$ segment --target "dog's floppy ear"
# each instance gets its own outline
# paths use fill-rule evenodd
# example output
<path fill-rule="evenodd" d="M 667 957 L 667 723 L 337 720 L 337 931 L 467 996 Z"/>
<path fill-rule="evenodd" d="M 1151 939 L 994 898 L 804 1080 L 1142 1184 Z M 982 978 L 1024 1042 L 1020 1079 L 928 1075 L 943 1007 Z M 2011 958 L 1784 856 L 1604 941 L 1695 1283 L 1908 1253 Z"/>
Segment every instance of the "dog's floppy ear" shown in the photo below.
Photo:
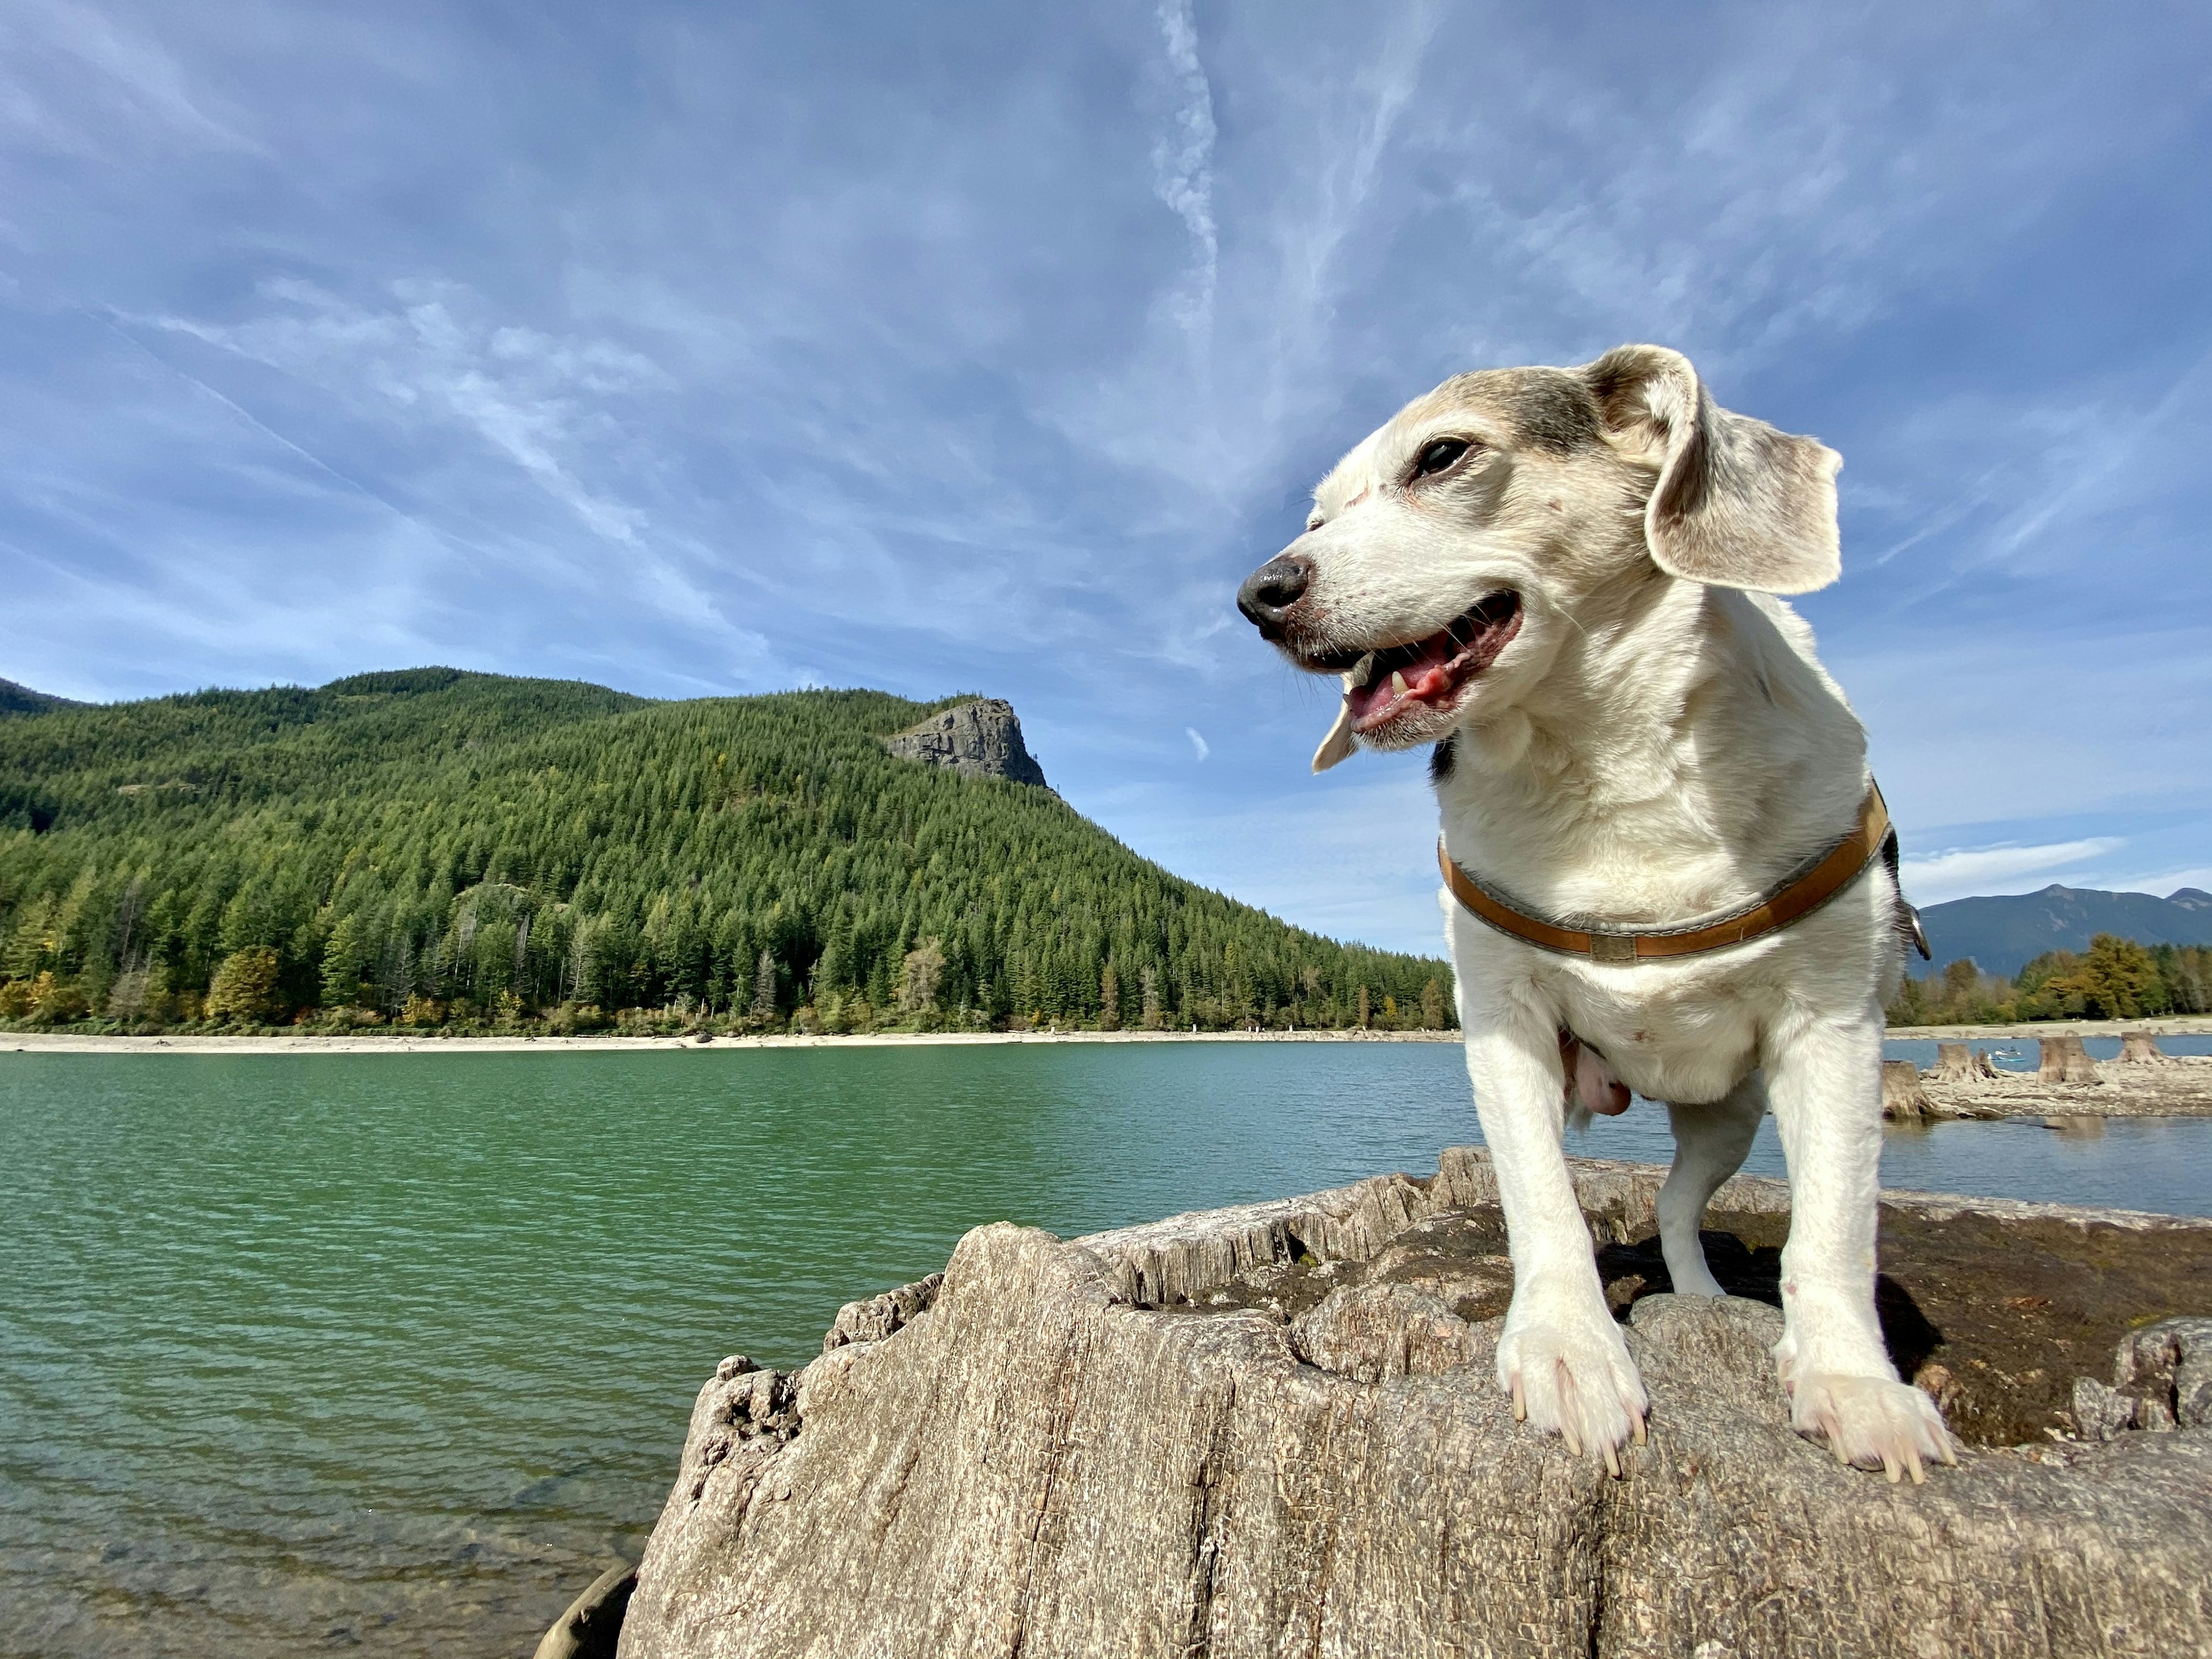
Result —
<path fill-rule="evenodd" d="M 1618 446 L 1648 454 L 1661 468 L 1645 512 L 1646 539 L 1652 559 L 1669 574 L 1711 585 L 1789 594 L 1812 591 L 1833 582 L 1841 573 L 1834 476 L 1842 461 L 1836 453 L 1811 438 L 1793 435 L 1714 405 L 1688 359 L 1672 350 L 1650 344 L 1618 347 L 1580 370 L 1595 398 L 1607 434 Z"/>

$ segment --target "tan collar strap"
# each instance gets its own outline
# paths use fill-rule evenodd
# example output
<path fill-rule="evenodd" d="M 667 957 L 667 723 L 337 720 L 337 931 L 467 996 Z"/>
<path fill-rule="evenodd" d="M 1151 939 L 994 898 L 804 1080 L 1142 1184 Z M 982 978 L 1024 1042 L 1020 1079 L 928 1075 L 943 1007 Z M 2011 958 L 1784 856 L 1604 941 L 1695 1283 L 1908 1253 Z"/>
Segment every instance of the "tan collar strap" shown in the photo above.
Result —
<path fill-rule="evenodd" d="M 1546 950 L 1616 963 L 1687 956 L 1726 948 L 1785 927 L 1814 912 L 1848 885 L 1881 854 L 1893 834 L 1880 790 L 1870 782 L 1856 827 L 1844 839 L 1755 901 L 1713 921 L 1681 927 L 1630 926 L 1583 929 L 1520 910 L 1450 859 L 1440 837 L 1437 857 L 1444 882 L 1457 901 L 1476 917 L 1501 932 Z"/>

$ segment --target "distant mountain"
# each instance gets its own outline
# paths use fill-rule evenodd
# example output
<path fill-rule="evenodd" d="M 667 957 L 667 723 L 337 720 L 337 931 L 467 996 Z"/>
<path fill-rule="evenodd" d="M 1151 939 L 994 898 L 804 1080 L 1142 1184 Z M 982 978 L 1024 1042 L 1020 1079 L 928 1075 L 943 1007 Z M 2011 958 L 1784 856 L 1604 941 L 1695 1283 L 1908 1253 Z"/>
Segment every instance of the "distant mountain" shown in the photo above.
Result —
<path fill-rule="evenodd" d="M 2212 895 L 2193 888 L 2180 889 L 2163 898 L 2145 893 L 2075 890 L 2055 884 L 2032 895 L 1973 897 L 1929 906 L 1921 912 L 1936 966 L 1969 957 L 1985 971 L 2009 977 L 2035 957 L 2054 950 L 2084 951 L 2095 933 L 2108 933 L 2148 944 L 2212 945 Z"/>
<path fill-rule="evenodd" d="M 82 708 L 88 705 L 43 693 L 5 678 L 0 678 L 0 717 L 14 714 L 34 714 L 61 709 Z"/>

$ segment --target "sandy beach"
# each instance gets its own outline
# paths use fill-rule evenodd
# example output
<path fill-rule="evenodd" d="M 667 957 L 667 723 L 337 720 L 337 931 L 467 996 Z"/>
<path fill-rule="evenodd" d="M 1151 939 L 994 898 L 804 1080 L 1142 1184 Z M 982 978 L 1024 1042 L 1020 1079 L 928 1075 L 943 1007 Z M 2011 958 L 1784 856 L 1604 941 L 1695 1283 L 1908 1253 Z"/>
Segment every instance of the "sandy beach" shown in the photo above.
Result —
<path fill-rule="evenodd" d="M 713 1036 L 703 1042 L 698 1035 L 458 1036 L 373 1030 L 339 1034 L 110 1036 L 42 1032 L 0 1033 L 0 1053 L 319 1054 L 428 1054 L 569 1051 L 585 1052 L 891 1046 L 947 1046 L 1038 1043 L 1459 1042 L 1457 1030 L 1310 1030 L 1292 1031 L 1130 1031 L 878 1033 L 833 1036 Z M 2146 1030 L 2156 1036 L 2212 1035 L 2212 1014 L 2108 1022 L 2078 1020 L 2008 1024 L 1893 1027 L 1887 1038 L 1994 1041 L 2075 1034 L 2088 1037 L 2116 1036 L 2123 1030 Z"/>
<path fill-rule="evenodd" d="M 1042 1043 L 1458 1042 L 1458 1031 L 1316 1030 L 1219 1032 L 1096 1031 L 997 1033 L 885 1033 L 836 1036 L 441 1036 L 430 1034 L 287 1034 L 273 1036 L 176 1035 L 153 1036 L 21 1032 L 0 1034 L 0 1052 L 37 1053 L 212 1054 L 428 1054 L 573 1051 L 590 1052 L 1028 1044 Z"/>
<path fill-rule="evenodd" d="M 1937 1025 L 1889 1028 L 1886 1036 L 1892 1040 L 1934 1039 L 1976 1041 L 2030 1038 L 2071 1034 L 2088 1037 L 2116 1037 L 2124 1031 L 2145 1031 L 2155 1036 L 2193 1036 L 2212 1034 L 2212 1015 L 2172 1015 L 2130 1020 L 2060 1020 L 2000 1024 Z"/>

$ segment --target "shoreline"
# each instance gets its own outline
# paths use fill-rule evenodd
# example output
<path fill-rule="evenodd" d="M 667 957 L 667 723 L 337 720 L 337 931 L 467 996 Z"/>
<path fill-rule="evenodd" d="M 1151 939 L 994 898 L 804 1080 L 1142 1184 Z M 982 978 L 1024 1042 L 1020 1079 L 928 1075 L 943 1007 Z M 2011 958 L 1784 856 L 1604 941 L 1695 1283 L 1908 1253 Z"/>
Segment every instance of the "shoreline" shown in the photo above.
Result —
<path fill-rule="evenodd" d="M 187 1034 L 140 1036 L 21 1031 L 0 1033 L 0 1053 L 124 1053 L 210 1054 L 610 1052 L 1042 1044 L 1303 1042 L 1460 1042 L 1460 1030 L 1375 1030 L 1316 1029 L 1305 1030 L 987 1032 L 887 1032 L 836 1035 L 712 1035 L 702 1042 L 698 1033 L 647 1036 L 597 1035 L 450 1036 L 400 1032 L 287 1033 L 272 1036 Z M 2176 1015 L 2130 1021 L 2073 1020 L 1992 1024 L 1888 1028 L 1885 1039 L 1991 1041 L 2067 1035 L 2115 1037 L 2124 1031 L 2146 1031 L 2154 1036 L 2212 1035 L 2212 1015 Z"/>
<path fill-rule="evenodd" d="M 698 1033 L 663 1036 L 469 1036 L 337 1034 L 127 1036 L 36 1032 L 0 1033 L 0 1053 L 211 1054 L 525 1053 L 554 1051 L 646 1052 L 1040 1044 L 1323 1042 L 1460 1042 L 1461 1032 L 1314 1030 L 1209 1032 L 1133 1031 L 875 1033 L 833 1036 L 713 1036 L 702 1042 Z"/>
<path fill-rule="evenodd" d="M 2076 1034 L 2085 1037 L 2117 1037 L 2124 1032 L 2145 1031 L 2154 1036 L 2212 1035 L 2212 1015 L 2171 1015 L 2123 1020 L 2074 1019 L 2002 1024 L 1890 1027 L 1886 1032 L 1886 1040 L 1990 1040 Z"/>

